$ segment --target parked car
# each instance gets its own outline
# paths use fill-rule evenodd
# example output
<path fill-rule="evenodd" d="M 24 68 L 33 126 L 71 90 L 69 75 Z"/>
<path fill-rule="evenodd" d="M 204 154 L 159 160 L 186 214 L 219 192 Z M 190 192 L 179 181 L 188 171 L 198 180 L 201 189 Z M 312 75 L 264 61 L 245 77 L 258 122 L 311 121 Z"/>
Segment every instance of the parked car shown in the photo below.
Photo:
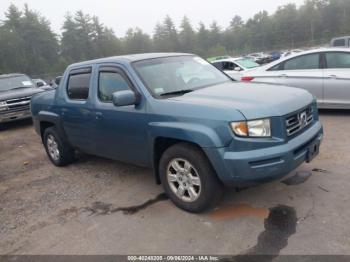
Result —
<path fill-rule="evenodd" d="M 50 85 L 52 88 L 56 89 L 58 87 L 61 80 L 62 76 L 57 76 L 56 78 L 51 80 Z"/>
<path fill-rule="evenodd" d="M 320 108 L 350 109 L 350 49 L 328 48 L 325 49 L 319 49 L 300 53 L 294 56 L 285 58 L 270 64 L 245 73 L 241 80 L 245 81 L 249 81 L 279 84 L 294 87 L 306 89 L 316 97 Z"/>
<path fill-rule="evenodd" d="M 199 212 L 214 205 L 223 193 L 223 185 L 238 187 L 280 179 L 306 161 L 310 162 L 318 153 L 323 134 L 322 126 L 319 120 L 316 103 L 312 95 L 305 90 L 278 86 L 235 82 L 205 60 L 194 55 L 172 53 L 168 54 L 141 54 L 107 58 L 73 64 L 66 69 L 57 91 L 47 91 L 32 98 L 32 111 L 36 132 L 40 135 L 49 158 L 55 166 L 63 166 L 73 162 L 75 150 L 99 156 L 153 168 L 156 181 L 162 184 L 167 195 L 178 207 L 191 212 Z M 189 75 L 194 77 L 187 79 Z"/>
<path fill-rule="evenodd" d="M 282 59 L 283 58 L 289 56 L 295 55 L 304 51 L 300 49 L 294 49 L 292 50 L 286 51 L 281 54 Z"/>
<path fill-rule="evenodd" d="M 244 58 L 249 59 L 259 64 L 263 64 L 265 59 L 266 59 L 266 55 L 264 53 L 260 52 L 261 53 L 255 53 L 249 54 L 245 56 L 244 57 Z"/>
<path fill-rule="evenodd" d="M 255 68 L 260 66 L 260 65 L 253 61 L 249 59 L 243 58 L 225 58 L 227 59 L 222 59 L 214 61 L 212 63 L 215 67 L 224 72 L 228 75 L 233 79 L 237 81 L 241 81 L 242 74 L 243 72 L 249 69 Z"/>
<path fill-rule="evenodd" d="M 32 80 L 36 87 L 46 90 L 52 89 L 53 88 L 44 81 L 45 80 L 39 79 L 32 79 Z"/>
<path fill-rule="evenodd" d="M 30 108 L 30 100 L 33 95 L 42 92 L 43 90 L 39 88 L 36 88 L 33 82 L 27 75 L 23 74 L 7 74 L 5 75 L 0 75 L 0 123 L 3 123 L 21 119 L 29 118 L 31 117 Z"/>
<path fill-rule="evenodd" d="M 340 37 L 334 38 L 331 40 L 331 44 L 329 44 L 333 47 L 350 47 L 350 36 L 343 36 L 345 37 Z"/>

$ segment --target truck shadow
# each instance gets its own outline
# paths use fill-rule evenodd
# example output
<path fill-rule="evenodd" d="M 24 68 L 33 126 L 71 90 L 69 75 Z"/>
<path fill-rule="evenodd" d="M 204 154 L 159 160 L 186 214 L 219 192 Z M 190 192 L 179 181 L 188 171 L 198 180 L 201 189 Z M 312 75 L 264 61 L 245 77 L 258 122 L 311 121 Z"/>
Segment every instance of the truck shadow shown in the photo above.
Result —
<path fill-rule="evenodd" d="M 319 112 L 320 116 L 350 116 L 350 109 L 341 109 L 343 110 L 337 109 L 319 109 Z"/>
<path fill-rule="evenodd" d="M 11 122 L 4 123 L 0 123 L 0 131 L 15 130 L 22 129 L 20 128 L 28 127 L 33 125 L 32 119 L 22 119 L 24 120 L 19 120 Z"/>

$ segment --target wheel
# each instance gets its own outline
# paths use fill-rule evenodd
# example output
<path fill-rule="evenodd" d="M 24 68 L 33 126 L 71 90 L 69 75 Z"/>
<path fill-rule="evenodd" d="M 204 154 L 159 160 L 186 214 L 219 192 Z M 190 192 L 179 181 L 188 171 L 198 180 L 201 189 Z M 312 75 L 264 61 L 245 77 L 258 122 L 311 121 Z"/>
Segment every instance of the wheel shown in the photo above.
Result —
<path fill-rule="evenodd" d="M 52 163 L 57 166 L 65 166 L 73 162 L 74 160 L 74 149 L 60 136 L 55 127 L 49 127 L 51 128 L 47 128 L 44 132 L 43 139 L 43 143 L 46 150 L 48 156 Z"/>
<path fill-rule="evenodd" d="M 190 144 L 184 143 L 180 143 L 171 147 L 164 152 L 160 160 L 159 169 L 160 179 L 166 193 L 176 206 L 184 210 L 194 213 L 199 213 L 211 208 L 220 200 L 223 192 L 223 187 L 205 154 L 200 149 Z"/>

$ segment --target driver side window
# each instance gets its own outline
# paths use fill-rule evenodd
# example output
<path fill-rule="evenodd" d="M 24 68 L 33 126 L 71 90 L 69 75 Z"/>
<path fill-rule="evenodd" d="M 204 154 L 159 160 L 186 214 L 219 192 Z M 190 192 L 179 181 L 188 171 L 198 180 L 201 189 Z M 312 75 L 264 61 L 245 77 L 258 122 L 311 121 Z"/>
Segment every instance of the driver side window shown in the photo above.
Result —
<path fill-rule="evenodd" d="M 114 92 L 125 90 L 130 90 L 130 87 L 126 79 L 120 73 L 116 72 L 100 72 L 99 77 L 99 84 L 98 93 L 99 99 L 103 102 L 112 102 L 112 97 Z"/>

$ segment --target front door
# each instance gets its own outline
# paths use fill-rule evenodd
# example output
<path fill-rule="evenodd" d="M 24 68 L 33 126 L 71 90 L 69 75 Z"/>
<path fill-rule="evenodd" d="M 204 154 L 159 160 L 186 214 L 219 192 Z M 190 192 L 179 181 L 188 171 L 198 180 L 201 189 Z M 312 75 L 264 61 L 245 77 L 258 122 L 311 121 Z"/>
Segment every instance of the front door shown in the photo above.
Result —
<path fill-rule="evenodd" d="M 326 65 L 324 79 L 324 97 L 325 105 L 329 107 L 335 107 L 344 108 L 342 107 L 350 108 L 350 53 L 346 52 L 326 52 L 325 57 Z"/>
<path fill-rule="evenodd" d="M 142 98 L 139 105 L 134 105 L 118 107 L 112 103 L 112 96 L 114 92 L 125 90 L 131 90 L 136 93 L 138 92 L 124 71 L 120 68 L 116 66 L 100 66 L 97 86 L 95 95 L 95 106 L 94 110 L 95 116 L 95 129 L 94 138 L 96 145 L 96 154 L 109 158 L 128 162 L 132 162 L 143 166 L 147 166 L 149 162 L 149 158 L 148 153 L 149 151 L 147 135 L 147 116 Z"/>

